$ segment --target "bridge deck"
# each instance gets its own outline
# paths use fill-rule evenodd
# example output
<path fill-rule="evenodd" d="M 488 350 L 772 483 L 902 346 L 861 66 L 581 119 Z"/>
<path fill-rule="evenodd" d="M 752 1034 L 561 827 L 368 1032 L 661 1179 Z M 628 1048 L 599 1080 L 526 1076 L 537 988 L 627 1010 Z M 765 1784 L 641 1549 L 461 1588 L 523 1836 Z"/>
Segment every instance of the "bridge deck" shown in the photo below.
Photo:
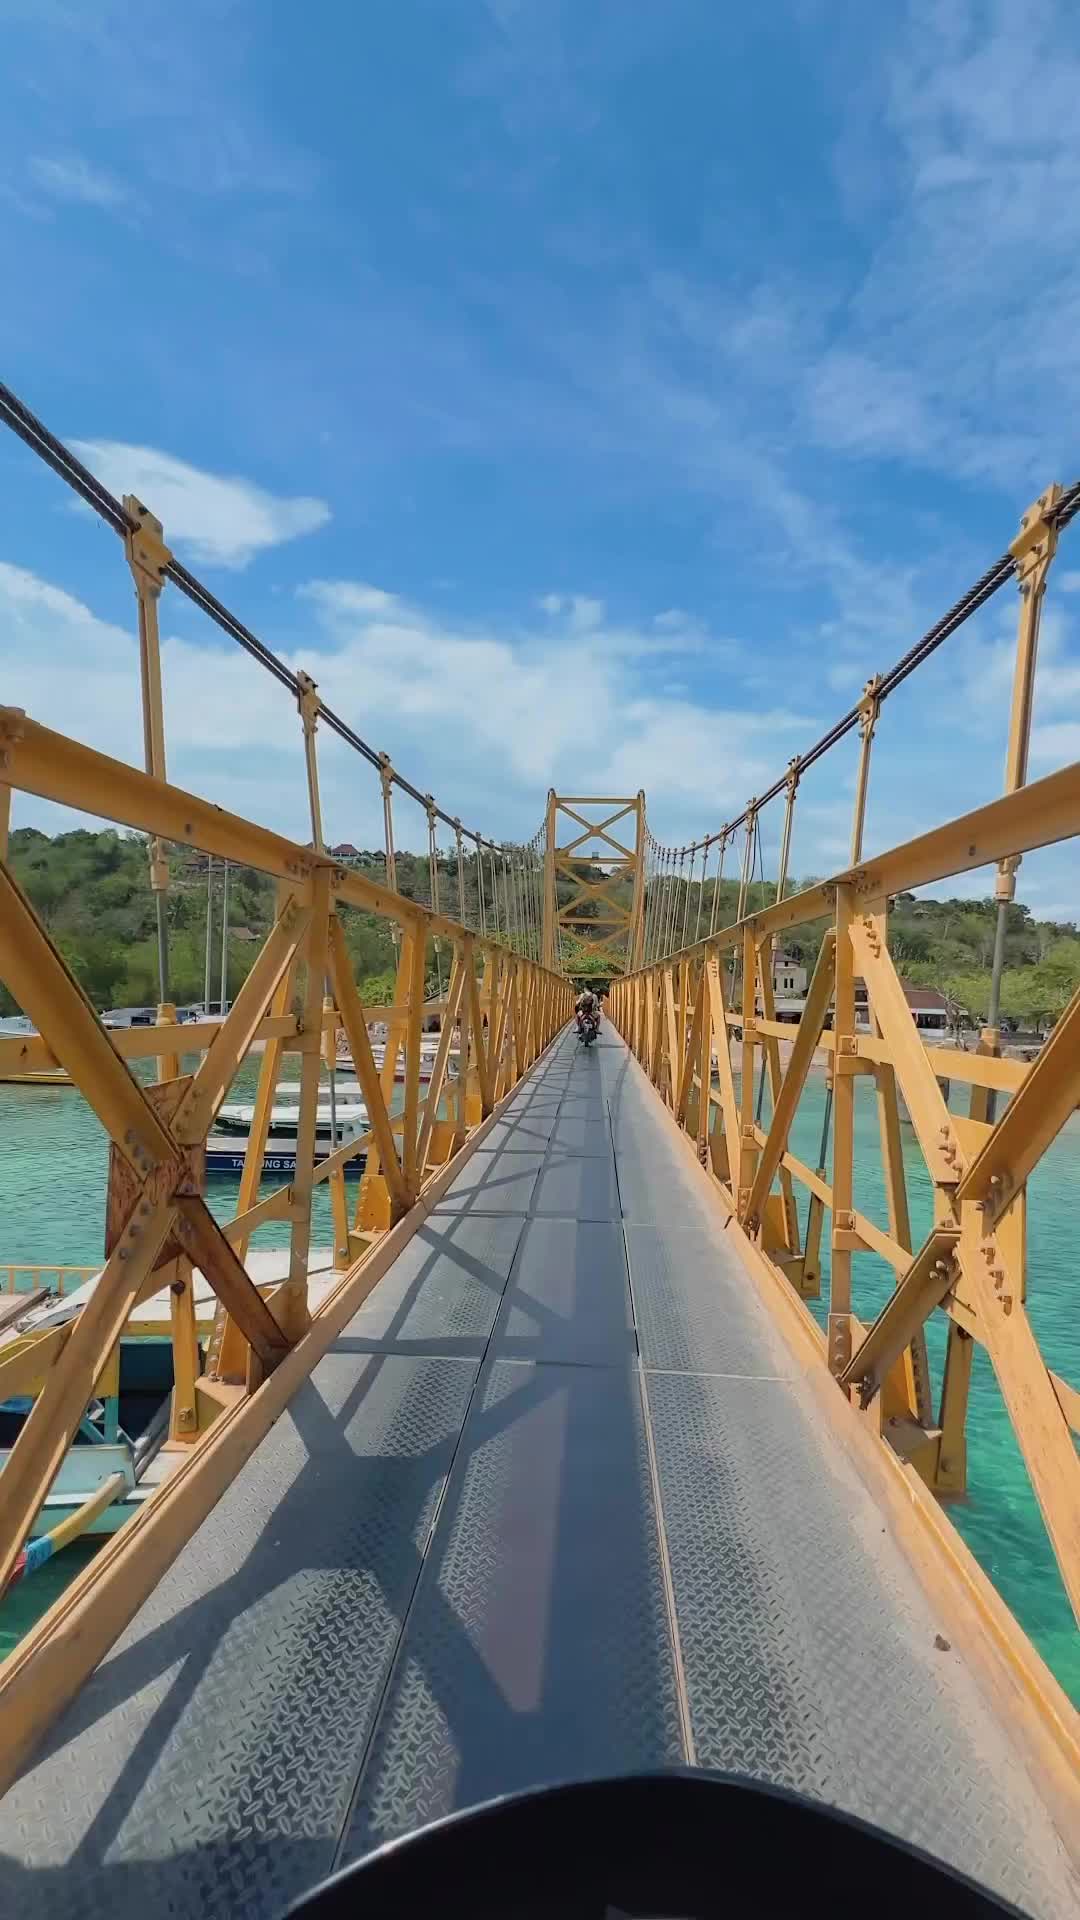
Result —
<path fill-rule="evenodd" d="M 46 1751 L 0 1805 L 0 1882 L 9 1910 L 105 1920 L 272 1913 L 338 1862 L 459 1805 L 550 1778 L 685 1762 L 746 1771 L 825 1798 L 923 1844 L 1045 1919 L 1075 1912 L 1076 1886 L 1055 1829 L 1016 1751 L 956 1653 L 938 1650 L 934 1614 L 852 1465 L 821 1450 L 809 1391 L 717 1228 L 713 1206 L 634 1061 L 610 1029 L 590 1054 L 563 1037 L 329 1353 L 53 1733 Z"/>

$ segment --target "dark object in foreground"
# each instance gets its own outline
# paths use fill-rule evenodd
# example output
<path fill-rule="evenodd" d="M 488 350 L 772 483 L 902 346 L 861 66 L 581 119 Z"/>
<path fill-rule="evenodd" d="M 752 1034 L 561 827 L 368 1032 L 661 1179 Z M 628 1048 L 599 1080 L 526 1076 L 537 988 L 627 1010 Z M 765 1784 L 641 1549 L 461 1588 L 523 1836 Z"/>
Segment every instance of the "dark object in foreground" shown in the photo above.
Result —
<path fill-rule="evenodd" d="M 814 1888 L 825 1905 L 838 1888 L 872 1889 L 875 1920 L 910 1920 L 915 1913 L 957 1920 L 1018 1920 L 1018 1911 L 932 1858 L 860 1821 L 792 1793 L 735 1776 L 674 1772 L 541 1789 L 465 1811 L 379 1849 L 307 1895 L 289 1911 L 298 1920 L 394 1920 L 428 1914 L 469 1916 L 471 1920 L 607 1920 L 613 1917 L 680 1916 L 680 1920 L 709 1920 L 745 1909 L 761 1920 L 800 1911 Z"/>

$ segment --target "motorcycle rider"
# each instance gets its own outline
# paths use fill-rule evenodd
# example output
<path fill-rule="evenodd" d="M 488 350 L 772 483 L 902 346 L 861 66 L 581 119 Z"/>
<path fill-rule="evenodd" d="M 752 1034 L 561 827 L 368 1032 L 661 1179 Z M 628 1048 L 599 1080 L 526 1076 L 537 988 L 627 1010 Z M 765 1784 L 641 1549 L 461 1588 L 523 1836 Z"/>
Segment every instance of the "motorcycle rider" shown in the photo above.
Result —
<path fill-rule="evenodd" d="M 575 1009 L 579 1031 L 583 1030 L 585 1022 L 589 1020 L 595 1021 L 598 1028 L 600 1017 L 600 1005 L 598 997 L 591 989 L 586 987 L 577 998 Z"/>

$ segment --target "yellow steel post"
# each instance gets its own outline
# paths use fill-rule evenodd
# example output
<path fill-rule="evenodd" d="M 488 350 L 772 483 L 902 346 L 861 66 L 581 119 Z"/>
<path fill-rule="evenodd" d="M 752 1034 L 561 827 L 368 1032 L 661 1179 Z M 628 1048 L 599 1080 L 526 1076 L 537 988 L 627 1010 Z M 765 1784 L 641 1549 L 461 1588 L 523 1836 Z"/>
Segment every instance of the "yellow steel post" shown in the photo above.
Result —
<path fill-rule="evenodd" d="M 678 873 L 673 878 L 670 921 L 667 944 L 668 953 L 673 954 L 677 949 L 679 906 L 684 883 L 683 874 L 687 849 L 683 847 L 678 852 Z"/>
<path fill-rule="evenodd" d="M 794 809 L 800 774 L 800 760 L 796 757 L 789 761 L 786 782 L 785 811 L 778 868 L 776 896 L 777 902 L 784 900 L 789 864 Z"/>
<path fill-rule="evenodd" d="M 418 928 L 412 937 L 411 962 L 408 979 L 408 1008 L 405 1032 L 405 1096 L 402 1126 L 402 1163 L 409 1204 L 415 1201 L 418 1191 L 418 1116 L 426 957 L 426 942 L 422 929 Z"/>
<path fill-rule="evenodd" d="M 742 952 L 742 1020 L 740 1107 L 740 1139 L 737 1208 L 741 1214 L 748 1210 L 755 1177 L 758 1153 L 754 1111 L 754 1079 L 757 1035 L 756 1028 L 756 980 L 757 952 L 751 927 L 747 926 L 743 933 Z"/>
<path fill-rule="evenodd" d="M 715 933 L 724 863 L 729 836 L 726 826 L 721 832 L 718 860 L 718 867 L 710 910 L 709 933 L 710 937 Z"/>
<path fill-rule="evenodd" d="M 635 855 L 629 966 L 631 970 L 636 970 L 642 965 L 644 957 L 645 923 L 645 790 L 639 790 L 636 801 L 635 814 Z"/>
<path fill-rule="evenodd" d="M 713 842 L 711 837 L 707 837 L 703 843 L 703 859 L 701 880 L 698 889 L 697 908 L 695 917 L 694 940 L 695 944 L 701 939 L 701 924 L 704 900 L 704 892 L 707 878 L 709 855 Z"/>
<path fill-rule="evenodd" d="M 663 876 L 663 890 L 661 902 L 661 918 L 658 933 L 657 959 L 661 960 L 666 959 L 670 952 L 670 928 L 675 877 L 675 848 L 666 849 L 665 870 Z"/>
<path fill-rule="evenodd" d="M 237 1203 L 237 1216 L 242 1215 L 254 1207 L 260 1183 L 270 1120 L 284 1048 L 283 1039 L 274 1036 L 266 1041 L 261 1061 L 253 1114 Z M 289 1013 L 296 981 L 296 967 L 289 967 L 277 985 L 270 1003 L 271 1017 L 283 1018 Z M 279 883 L 277 904 L 279 916 L 288 896 L 288 890 L 284 883 Z M 242 1261 L 247 1251 L 247 1235 L 234 1242 Z"/>
<path fill-rule="evenodd" d="M 257 1201 L 270 1121 L 284 1047 L 283 1038 L 273 1036 L 266 1041 L 260 1065 L 252 1122 L 246 1148 L 237 1203 L 237 1218 L 249 1213 Z M 245 1379 L 246 1343 L 240 1330 L 220 1302 L 216 1310 L 206 1369 L 209 1377 L 240 1384 Z M 291 1006 L 296 977 L 296 963 L 288 967 L 278 984 L 270 1004 L 271 1017 L 285 1018 Z M 242 1231 L 231 1241 L 239 1259 L 245 1261 L 251 1233 Z M 279 882 L 277 903 L 279 915 L 290 890 Z"/>
<path fill-rule="evenodd" d="M 299 671 L 296 676 L 298 688 L 297 703 L 302 725 L 305 763 L 313 846 L 316 853 L 321 854 L 325 851 L 322 821 L 316 738 L 320 702 L 316 683 L 306 673 Z"/>
<path fill-rule="evenodd" d="M 170 1441 L 188 1444 L 197 1438 L 198 1423 L 195 1382 L 199 1372 L 199 1356 L 191 1259 L 184 1257 L 176 1260 L 160 1273 L 161 1282 L 168 1285 L 170 1297 L 170 1316 L 174 1379 L 170 1418 Z"/>
<path fill-rule="evenodd" d="M 385 867 L 386 886 L 392 892 L 397 893 L 396 858 L 392 810 L 393 770 L 388 754 L 384 752 L 380 756 L 380 778 L 384 825 Z M 402 930 L 396 925 L 391 932 L 395 945 L 400 944 Z"/>
<path fill-rule="evenodd" d="M 889 1064 L 875 1066 L 875 1082 L 882 1162 L 885 1184 L 890 1236 L 904 1251 L 913 1252 L 901 1136 L 895 1069 Z M 911 1417 L 928 1429 L 932 1422 L 932 1393 L 925 1333 L 920 1328 L 887 1380 L 881 1398 L 881 1417 L 886 1419 L 894 1414 Z M 883 900 L 866 910 L 881 948 L 887 945 L 887 900 Z M 879 1035 L 881 1030 L 875 1015 L 874 1025 Z"/>
<path fill-rule="evenodd" d="M 686 1039 L 688 1016 L 689 984 L 689 965 L 684 957 L 676 962 L 673 972 L 677 995 L 676 1016 L 677 1066 L 675 1068 L 675 1085 L 678 1086 L 686 1049 Z"/>
<path fill-rule="evenodd" d="M 859 733 L 861 741 L 853 813 L 850 860 L 853 866 L 858 864 L 862 857 L 862 852 L 871 750 L 880 710 L 880 676 L 874 676 L 866 682 L 860 705 Z"/>
<path fill-rule="evenodd" d="M 383 806 L 386 873 L 386 884 L 390 891 L 397 892 L 396 863 L 392 809 L 393 772 L 389 756 L 384 753 L 380 757 L 380 778 Z"/>
<path fill-rule="evenodd" d="M 375 1223 L 364 1218 L 365 1198 L 377 1177 L 389 1198 L 389 1225 L 407 1209 L 407 1193 L 388 1112 L 389 1093 L 393 1086 L 398 1044 L 397 1010 L 403 991 L 402 976 L 410 950 L 408 944 L 411 934 L 407 935 L 395 985 L 395 1007 L 381 1076 L 377 1074 L 363 1006 L 356 989 L 343 929 L 337 913 L 332 913 L 329 922 L 329 960 L 336 1001 L 342 1017 L 356 1073 L 374 1136 L 374 1148 L 368 1155 L 356 1211 L 356 1225 Z"/>
<path fill-rule="evenodd" d="M 694 884 L 694 873 L 697 849 L 697 842 L 689 848 L 690 858 L 690 867 L 684 895 L 682 922 L 680 936 L 680 947 L 685 948 L 688 942 L 690 902 Z"/>
<path fill-rule="evenodd" d="M 365 1096 L 369 1116 L 375 1125 L 374 1114 L 380 1103 L 389 1129 L 389 1110 L 394 1088 L 398 1053 L 404 1036 L 407 1003 L 409 998 L 414 942 L 426 938 L 426 924 L 418 917 L 407 923 L 401 940 L 395 981 L 394 1010 L 388 1021 L 383 1063 L 378 1082 L 382 1101 Z M 394 1209 L 407 1210 L 409 1202 L 407 1184 L 400 1166 L 391 1167 L 389 1154 L 380 1168 L 381 1154 L 369 1152 L 356 1205 L 355 1222 L 357 1228 L 390 1225 L 395 1216 Z M 339 921 L 332 931 L 335 955 L 339 956 L 342 976 L 345 968 L 344 943 Z M 344 985 L 347 994 L 349 983 L 343 979 L 337 992 L 340 1001 Z M 392 1175 L 394 1186 L 388 1190 L 386 1184 L 387 1173 Z M 364 1043 L 357 1032 L 356 1039 L 363 1048 Z M 352 1056 L 357 1060 L 355 1041 Z"/>
<path fill-rule="evenodd" d="M 125 550 L 135 589 L 138 611 L 145 770 L 162 783 L 166 778 L 166 763 L 158 613 L 158 603 L 172 554 L 164 542 L 162 525 L 134 495 L 125 495 L 122 505 L 133 524 L 125 536 Z M 170 992 L 166 896 L 169 882 L 168 867 L 160 837 L 154 835 L 149 842 L 150 878 L 156 908 L 159 987 L 159 1023 L 166 1024 L 176 1019 Z M 158 1063 L 159 1080 L 175 1078 L 180 1070 L 176 1054 L 163 1054 Z"/>
<path fill-rule="evenodd" d="M 471 940 L 467 937 L 462 940 L 461 956 L 462 990 L 458 1026 L 458 1074 L 451 1093 L 454 1114 L 452 1151 L 456 1152 L 464 1144 L 469 1126 L 474 1123 L 470 1109 L 470 1102 L 479 1105 L 478 1097 L 474 1094 L 472 1084 L 473 1077 L 470 1005 L 468 986 L 473 975 L 474 959 Z"/>
<path fill-rule="evenodd" d="M 1033 504 L 1021 518 L 1020 531 L 1010 548 L 1016 564 L 1020 606 L 1005 775 L 1005 793 L 1013 793 L 1026 785 L 1040 623 L 1048 572 L 1057 549 L 1058 530 L 1051 513 L 1063 489 L 1054 482 Z M 996 1056 L 1000 1049 L 1000 997 L 1009 909 L 1015 895 L 1015 877 L 1021 858 L 1016 853 L 1000 861 L 995 883 L 997 913 L 986 1026 L 981 1037 L 981 1049 Z M 983 1099 L 972 1102 L 972 1117 L 994 1120 L 995 1095 L 988 1089 Z"/>
<path fill-rule="evenodd" d="M 854 975 L 851 927 L 853 904 L 851 886 L 841 885 L 836 888 L 834 1017 L 834 1117 L 832 1242 L 828 1326 L 828 1364 L 835 1375 L 843 1371 L 851 1356 L 851 1268 L 854 1237 L 853 1161 L 854 1153 L 855 1027 Z"/>
<path fill-rule="evenodd" d="M 650 911 L 650 927 L 647 951 L 647 964 L 654 968 L 661 956 L 661 933 L 664 892 L 666 873 L 666 850 L 654 843 L 654 861 L 652 885 L 652 901 Z"/>
<path fill-rule="evenodd" d="M 438 1121 L 438 1106 L 446 1082 L 453 1035 L 461 1010 L 465 980 L 464 961 L 461 949 L 455 949 L 439 1041 L 430 1082 L 416 1153 L 418 1186 L 424 1180 L 433 1134 Z"/>
<path fill-rule="evenodd" d="M 715 1051 L 719 1078 L 724 1139 L 733 1204 L 737 1207 L 739 1202 L 738 1190 L 741 1161 L 741 1126 L 740 1111 L 736 1103 L 731 1057 L 730 1031 L 727 1023 L 722 971 L 716 950 L 709 950 L 705 961 L 706 989 L 709 999 L 712 1044 Z"/>
<path fill-rule="evenodd" d="M 180 1064 L 179 1053 L 171 1052 L 158 1056 L 157 1069 L 159 1080 L 175 1079 L 179 1076 Z M 156 1027 L 179 1028 L 175 1003 L 162 1002 L 158 1004 Z"/>
<path fill-rule="evenodd" d="M 329 921 L 333 908 L 333 869 L 321 865 L 312 876 L 312 910 L 305 946 L 305 987 L 299 1042 L 301 1073 L 297 1123 L 296 1164 L 293 1179 L 288 1282 L 275 1299 L 275 1314 L 291 1342 L 299 1338 L 310 1320 L 308 1305 L 308 1264 L 310 1247 L 312 1192 L 321 1062 L 324 986 L 328 970 Z"/>
<path fill-rule="evenodd" d="M 429 794 L 425 798 L 428 832 L 429 887 L 431 909 L 436 914 L 440 913 L 440 885 L 436 825 L 437 815 L 433 797 Z M 436 935 L 433 942 L 437 970 L 439 999 L 443 997 L 443 983 L 441 941 Z"/>
<path fill-rule="evenodd" d="M 460 819 L 455 818 L 454 824 L 456 855 L 456 865 L 458 898 L 457 903 L 459 920 L 462 926 L 469 926 L 465 900 L 463 834 Z"/>
<path fill-rule="evenodd" d="M 952 1321 L 949 1326 L 938 1416 L 940 1432 L 934 1488 L 939 1495 L 965 1493 L 967 1482 L 966 1419 L 975 1342 L 965 1329 Z"/>
<path fill-rule="evenodd" d="M 297 700 L 302 727 L 313 849 L 319 855 L 326 853 L 317 754 L 317 727 L 321 706 L 316 682 L 302 670 L 297 672 L 298 693 Z M 337 1119 L 337 1037 L 336 1010 L 328 975 L 324 980 L 323 1014 L 324 1020 L 321 1035 L 321 1057 L 327 1073 L 331 1130 L 331 1153 L 339 1146 Z M 337 1270 L 347 1269 L 350 1259 L 349 1226 L 343 1166 L 337 1166 L 331 1174 L 329 1182 L 334 1235 L 334 1265 Z"/>
<path fill-rule="evenodd" d="M 757 799 L 752 799 L 749 804 L 746 816 L 746 832 L 736 917 L 736 923 L 741 922 L 746 913 L 749 883 L 751 878 L 753 854 L 757 817 Z"/>
<path fill-rule="evenodd" d="M 709 1150 L 713 1123 L 711 1093 L 712 1051 L 713 1044 L 712 1027 L 712 1006 L 707 955 L 703 950 L 700 965 L 701 1021 L 698 1066 L 699 1096 L 697 1114 L 696 1143 L 699 1160 L 703 1166 L 709 1165 Z M 727 1044 L 726 1030 L 721 1039 L 721 1044 Z"/>

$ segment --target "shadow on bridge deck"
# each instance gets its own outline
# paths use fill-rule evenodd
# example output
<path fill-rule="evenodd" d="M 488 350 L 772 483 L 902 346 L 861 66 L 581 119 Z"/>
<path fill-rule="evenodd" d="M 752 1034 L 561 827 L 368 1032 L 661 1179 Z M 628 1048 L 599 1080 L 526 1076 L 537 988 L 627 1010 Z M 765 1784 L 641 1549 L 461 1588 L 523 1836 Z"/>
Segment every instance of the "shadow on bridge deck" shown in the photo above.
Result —
<path fill-rule="evenodd" d="M 0 1806 L 0 1881 L 8 1908 L 97 1920 L 273 1913 L 338 1862 L 455 1807 L 538 1781 L 686 1762 L 744 1771 L 822 1797 L 925 1846 L 1045 1919 L 1074 1912 L 1076 1887 L 1061 1843 L 1016 1750 L 958 1657 L 935 1647 L 938 1622 L 852 1464 L 821 1449 L 811 1398 L 788 1349 L 718 1230 L 713 1203 L 622 1042 L 609 1029 L 591 1053 L 562 1037 L 300 1392 Z"/>

